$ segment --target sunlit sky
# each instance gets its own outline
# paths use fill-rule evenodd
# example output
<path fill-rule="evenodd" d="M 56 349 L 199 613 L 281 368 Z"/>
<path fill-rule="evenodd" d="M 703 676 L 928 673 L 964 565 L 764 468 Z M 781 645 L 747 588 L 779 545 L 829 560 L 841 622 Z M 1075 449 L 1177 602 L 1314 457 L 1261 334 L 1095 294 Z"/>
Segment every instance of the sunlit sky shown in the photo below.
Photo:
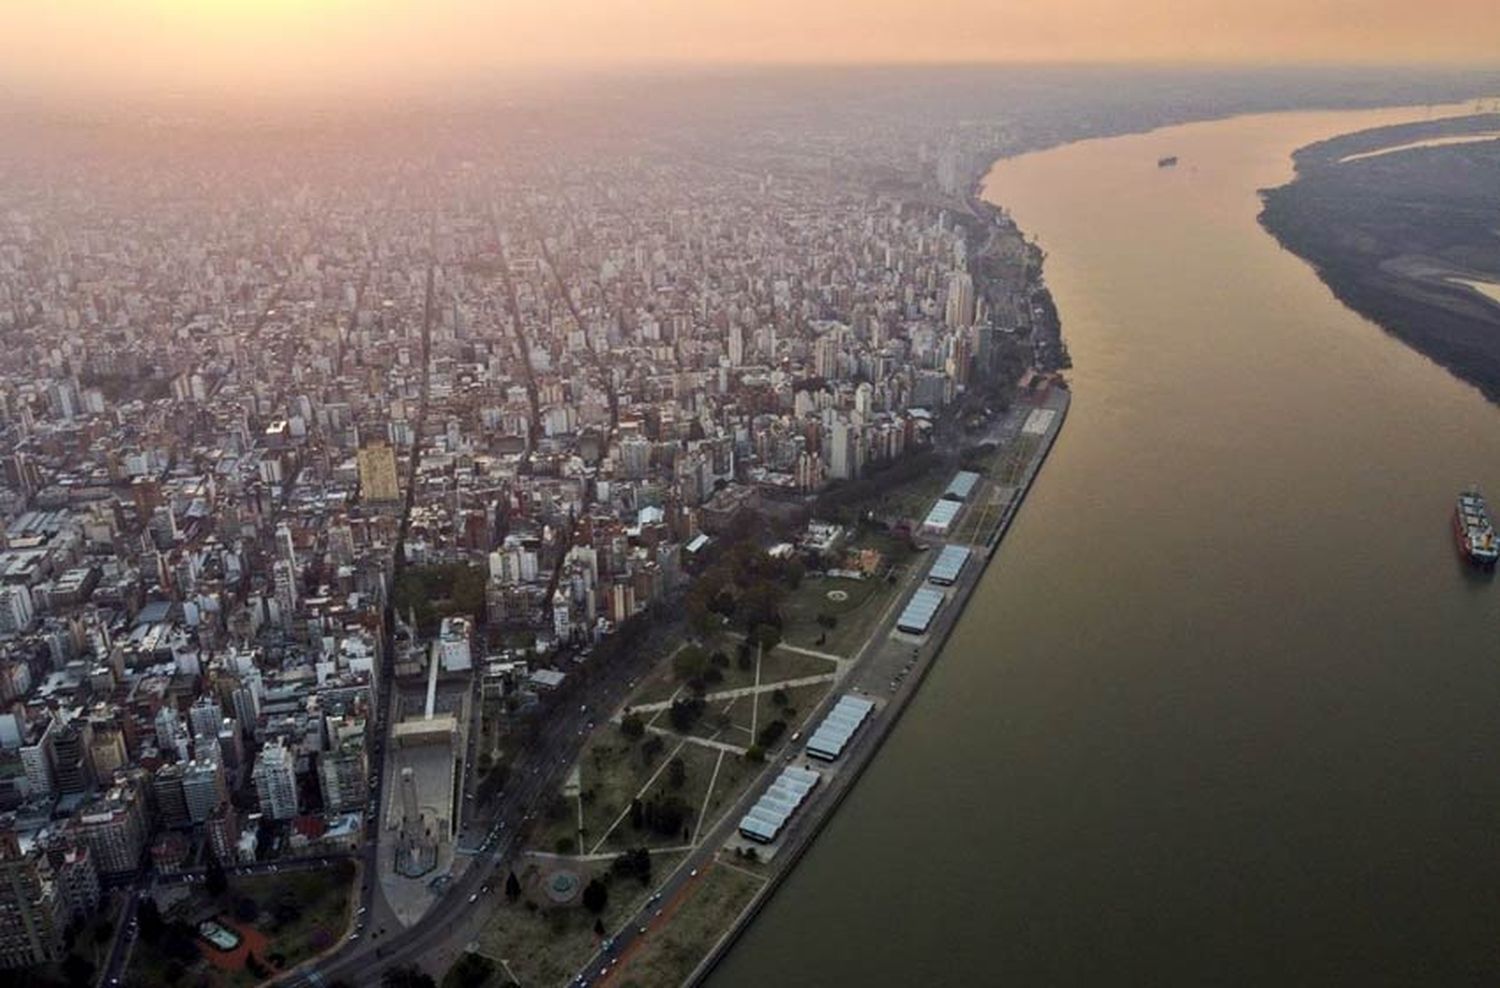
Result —
<path fill-rule="evenodd" d="M 673 63 L 709 64 L 1046 61 L 1426 62 L 1500 64 L 1500 0 L 0 0 L 0 82 L 27 89 L 215 91 L 309 93 L 450 83 L 519 73 Z"/>

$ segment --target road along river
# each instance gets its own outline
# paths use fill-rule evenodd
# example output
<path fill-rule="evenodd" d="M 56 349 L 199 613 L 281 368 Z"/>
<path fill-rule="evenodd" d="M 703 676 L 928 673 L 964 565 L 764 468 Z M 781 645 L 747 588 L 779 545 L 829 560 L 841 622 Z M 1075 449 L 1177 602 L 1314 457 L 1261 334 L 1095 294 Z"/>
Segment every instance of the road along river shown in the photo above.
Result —
<path fill-rule="evenodd" d="M 1257 226 L 1258 189 L 1290 180 L 1292 150 L 1330 135 L 1428 116 L 1426 109 L 1251 116 L 1063 147 L 998 163 L 985 190 L 1041 242 L 1075 366 L 1070 422 L 959 626 L 888 743 L 801 863 L 708 981 L 715 988 L 777 984 L 1456 984 L 1500 981 L 1500 584 L 1475 577 L 1457 558 L 1448 523 L 1455 492 L 1477 481 L 1500 502 L 1500 414 L 1473 390 L 1340 305 L 1309 268 Z"/>

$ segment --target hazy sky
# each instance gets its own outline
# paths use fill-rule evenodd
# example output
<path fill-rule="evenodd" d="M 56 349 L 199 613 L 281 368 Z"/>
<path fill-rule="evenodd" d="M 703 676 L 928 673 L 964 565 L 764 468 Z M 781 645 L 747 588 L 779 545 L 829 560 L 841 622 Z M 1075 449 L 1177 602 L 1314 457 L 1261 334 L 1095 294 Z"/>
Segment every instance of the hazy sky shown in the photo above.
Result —
<path fill-rule="evenodd" d="M 117 91 L 147 89 L 334 92 L 348 88 L 453 81 L 471 76 L 541 69 L 601 68 L 644 63 L 796 63 L 1114 60 L 1230 61 L 1419 61 L 1500 63 L 1500 0 L 0 0 L 0 79 L 16 85 Z"/>

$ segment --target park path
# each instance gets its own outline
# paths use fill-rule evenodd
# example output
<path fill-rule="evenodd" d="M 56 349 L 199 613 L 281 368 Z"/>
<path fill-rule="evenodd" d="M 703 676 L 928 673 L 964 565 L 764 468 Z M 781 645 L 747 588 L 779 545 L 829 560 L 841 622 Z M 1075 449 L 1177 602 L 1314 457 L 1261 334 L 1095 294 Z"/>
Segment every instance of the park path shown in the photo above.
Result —
<path fill-rule="evenodd" d="M 780 689 L 831 682 L 839 678 L 840 673 L 834 672 L 778 681 L 755 686 L 748 686 L 708 693 L 703 696 L 704 701 L 726 700 L 766 693 Z M 656 712 L 670 709 L 674 700 L 640 704 L 631 708 L 633 713 Z"/>

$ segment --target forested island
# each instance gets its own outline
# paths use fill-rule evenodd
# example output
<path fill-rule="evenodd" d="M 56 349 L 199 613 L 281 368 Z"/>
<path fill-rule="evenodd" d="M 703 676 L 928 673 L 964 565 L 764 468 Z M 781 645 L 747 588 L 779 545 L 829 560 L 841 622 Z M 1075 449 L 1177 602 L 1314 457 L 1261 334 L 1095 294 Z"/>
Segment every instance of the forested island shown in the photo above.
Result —
<path fill-rule="evenodd" d="M 1285 186 L 1263 191 L 1262 224 L 1282 245 L 1311 263 L 1341 301 L 1481 390 L 1491 401 L 1500 402 L 1500 202 L 1500 114 L 1478 114 L 1353 133 L 1307 146 L 1295 153 L 1296 178 Z"/>

